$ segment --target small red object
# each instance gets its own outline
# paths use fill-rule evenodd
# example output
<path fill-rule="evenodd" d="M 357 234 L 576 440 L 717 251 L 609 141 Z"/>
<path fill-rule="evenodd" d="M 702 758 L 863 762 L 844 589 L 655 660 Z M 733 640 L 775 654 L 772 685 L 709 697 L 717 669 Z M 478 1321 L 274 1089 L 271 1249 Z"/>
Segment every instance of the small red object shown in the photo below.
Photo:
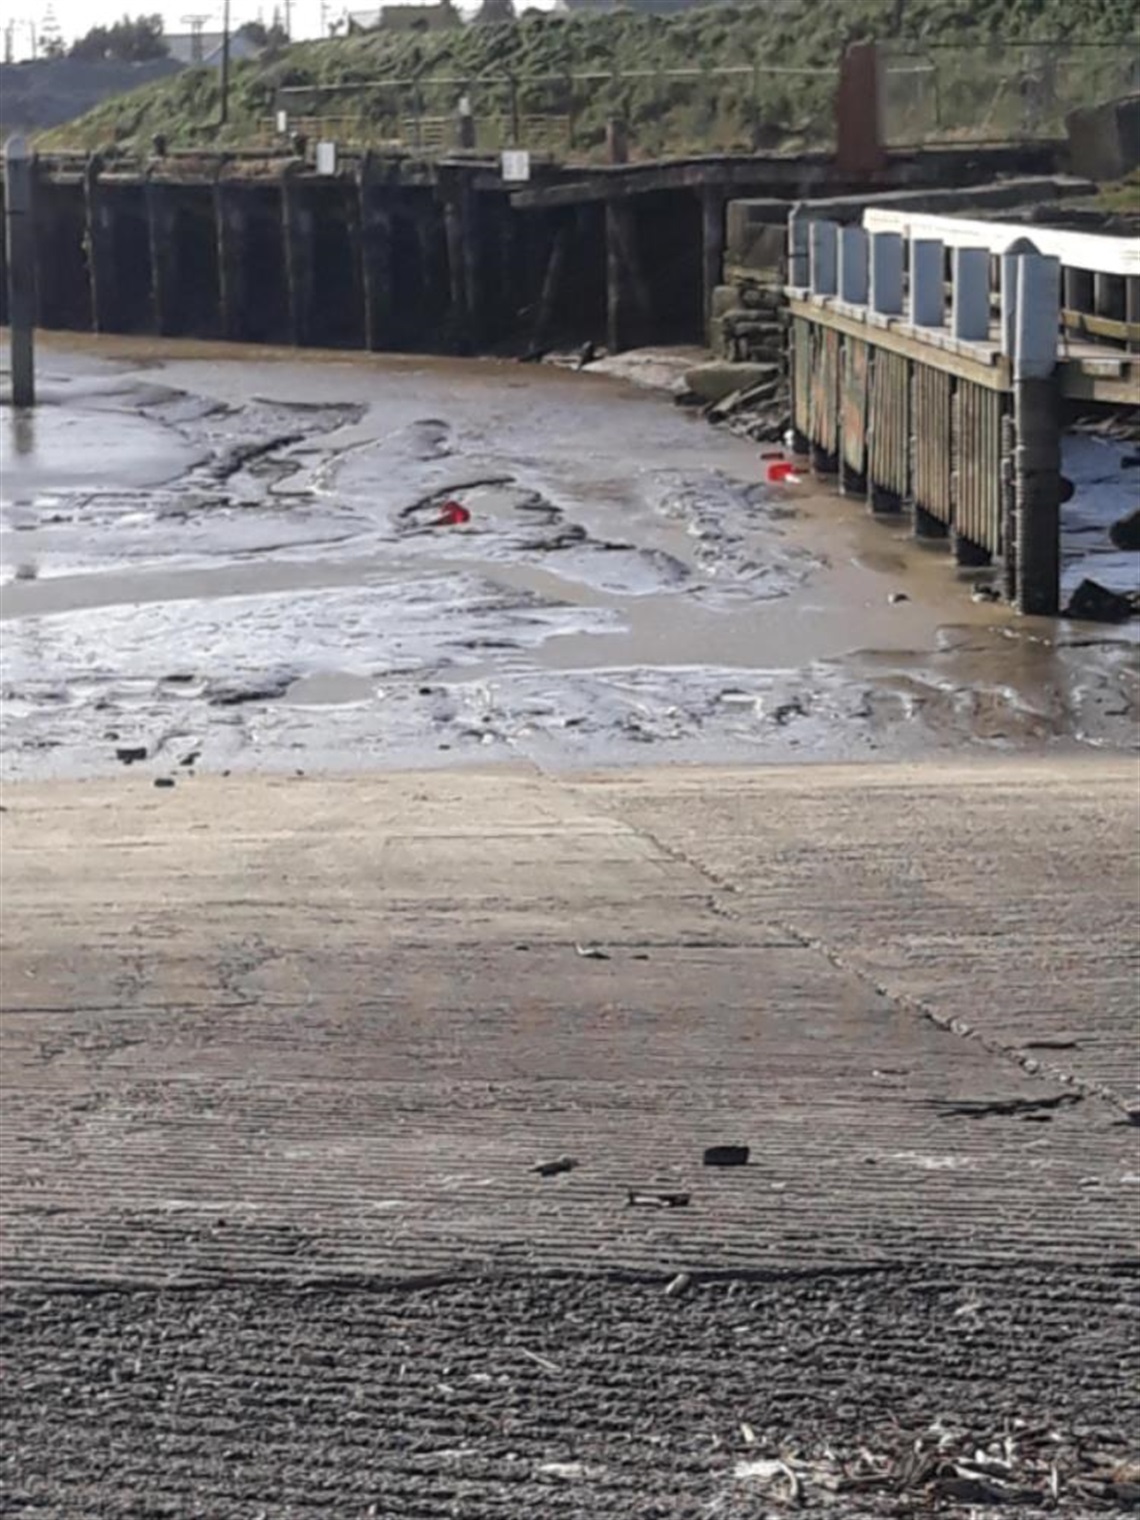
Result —
<path fill-rule="evenodd" d="M 767 481 L 773 482 L 787 481 L 794 478 L 794 468 L 791 462 L 784 459 L 767 465 Z"/>
<path fill-rule="evenodd" d="M 458 525 L 469 523 L 471 519 L 471 514 L 469 510 L 456 501 L 446 501 L 441 508 L 441 514 L 431 526 Z"/>

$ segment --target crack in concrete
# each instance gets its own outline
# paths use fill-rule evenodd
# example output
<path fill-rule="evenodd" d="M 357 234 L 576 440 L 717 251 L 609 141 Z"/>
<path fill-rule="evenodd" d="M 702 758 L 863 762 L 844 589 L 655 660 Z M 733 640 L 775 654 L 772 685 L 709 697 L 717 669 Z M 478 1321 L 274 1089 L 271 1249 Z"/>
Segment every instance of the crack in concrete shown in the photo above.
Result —
<path fill-rule="evenodd" d="M 927 999 L 898 991 L 870 970 L 845 956 L 837 947 L 781 918 L 765 919 L 765 925 L 787 936 L 795 944 L 819 954 L 836 969 L 862 983 L 900 1012 L 919 1015 L 940 1029 L 964 1039 L 974 1040 L 989 1053 L 1002 1058 L 1031 1076 L 1070 1088 L 1084 1096 L 1100 1099 L 1128 1118 L 1132 1112 L 1110 1088 L 986 1035 L 974 1025 L 955 1016 L 943 1014 Z M 744 924 L 745 916 L 729 903 L 717 901 L 716 893 L 738 898 L 739 887 L 681 848 L 670 844 L 646 827 L 621 819 L 631 831 L 672 860 L 700 873 L 715 889 L 708 899 L 711 910 L 719 916 Z"/>

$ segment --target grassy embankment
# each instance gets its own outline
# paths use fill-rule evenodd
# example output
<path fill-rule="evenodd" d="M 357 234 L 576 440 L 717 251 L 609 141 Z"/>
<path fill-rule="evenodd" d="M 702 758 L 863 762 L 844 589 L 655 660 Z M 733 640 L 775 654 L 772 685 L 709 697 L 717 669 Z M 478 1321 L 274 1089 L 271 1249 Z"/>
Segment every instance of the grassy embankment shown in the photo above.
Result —
<path fill-rule="evenodd" d="M 1065 108 L 1122 93 L 1140 38 L 1133 0 L 975 0 L 968 10 L 953 0 L 844 0 L 840 8 L 792 0 L 786 4 L 702 9 L 665 17 L 618 12 L 565 16 L 530 11 L 517 23 L 408 35 L 375 33 L 332 41 L 300 43 L 270 58 L 238 64 L 232 72 L 229 124 L 217 129 L 220 79 L 216 71 L 197 69 L 112 100 L 40 140 L 45 148 L 147 147 L 153 133 L 165 133 L 171 146 L 251 144 L 270 141 L 278 103 L 347 144 L 415 137 L 408 124 L 415 114 L 447 119 L 466 83 L 480 126 L 480 146 L 495 148 L 509 137 L 511 75 L 517 79 L 517 109 L 523 117 L 553 117 L 552 151 L 596 152 L 603 140 L 606 117 L 617 112 L 627 117 L 637 153 L 821 142 L 829 130 L 835 66 L 843 42 L 866 36 L 890 41 L 894 67 L 888 69 L 888 127 L 897 141 L 924 136 L 1013 135 L 1030 119 L 1059 128 Z M 662 78 L 662 70 L 706 70 L 699 78 Z M 282 87 L 311 87 L 312 93 L 278 98 Z M 926 58 L 901 57 L 908 46 L 932 50 Z M 527 125 L 523 140 L 541 144 L 540 129 Z M 934 73 L 913 69 L 933 59 Z M 730 76 L 706 71 L 744 67 Z"/>

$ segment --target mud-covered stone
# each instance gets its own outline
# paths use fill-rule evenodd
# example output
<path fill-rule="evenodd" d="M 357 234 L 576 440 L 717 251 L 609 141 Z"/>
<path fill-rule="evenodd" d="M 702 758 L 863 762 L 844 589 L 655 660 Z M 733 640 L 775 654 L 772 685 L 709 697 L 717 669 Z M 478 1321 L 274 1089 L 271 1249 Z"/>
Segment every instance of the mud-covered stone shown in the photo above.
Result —
<path fill-rule="evenodd" d="M 1064 611 L 1065 616 L 1079 620 L 1114 623 L 1125 621 L 1135 614 L 1136 609 L 1131 598 L 1108 588 L 1093 580 L 1086 578 L 1080 582 Z"/>

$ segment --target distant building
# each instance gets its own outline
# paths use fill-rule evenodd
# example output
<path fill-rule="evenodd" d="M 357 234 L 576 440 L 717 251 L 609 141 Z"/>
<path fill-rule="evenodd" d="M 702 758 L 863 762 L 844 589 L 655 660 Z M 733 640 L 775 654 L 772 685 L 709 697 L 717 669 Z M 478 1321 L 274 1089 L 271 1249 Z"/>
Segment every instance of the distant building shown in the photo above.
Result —
<path fill-rule="evenodd" d="M 203 32 L 197 33 L 164 33 L 163 39 L 168 49 L 168 56 L 178 63 L 187 66 L 221 67 L 225 35 L 221 32 Z M 243 33 L 235 32 L 230 36 L 230 60 L 234 62 L 256 57 L 261 51 L 260 46 Z"/>
<path fill-rule="evenodd" d="M 346 13 L 348 34 L 381 30 L 407 33 L 443 30 L 461 25 L 462 18 L 458 10 L 447 0 L 437 4 L 392 4 L 366 11 L 350 11 Z"/>

